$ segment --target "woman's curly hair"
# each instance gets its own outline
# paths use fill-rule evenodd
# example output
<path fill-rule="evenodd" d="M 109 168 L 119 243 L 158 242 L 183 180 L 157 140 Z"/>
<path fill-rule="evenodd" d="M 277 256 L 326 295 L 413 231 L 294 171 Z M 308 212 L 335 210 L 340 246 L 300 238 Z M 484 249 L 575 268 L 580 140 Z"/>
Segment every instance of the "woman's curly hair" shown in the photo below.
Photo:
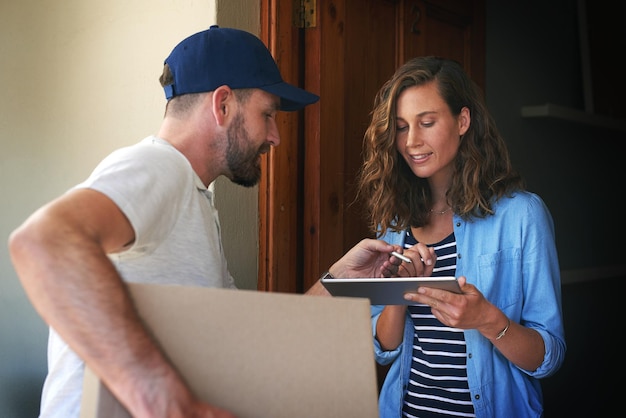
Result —
<path fill-rule="evenodd" d="M 362 199 L 369 216 L 369 228 L 378 235 L 389 227 L 399 232 L 410 226 L 419 227 L 427 224 L 432 203 L 432 198 L 427 179 L 416 177 L 397 150 L 396 145 L 396 129 L 397 99 L 406 88 L 434 82 L 453 116 L 458 116 L 464 106 L 469 109 L 471 121 L 469 128 L 462 138 L 455 160 L 451 185 L 446 194 L 448 203 L 456 214 L 467 220 L 473 217 L 485 217 L 493 213 L 492 202 L 501 197 L 526 188 L 522 176 L 513 169 L 506 145 L 485 105 L 480 90 L 465 72 L 460 64 L 453 60 L 431 56 L 413 58 L 400 67 L 391 78 L 384 84 L 376 95 L 369 125 L 365 133 L 363 146 L 364 162 L 359 173 L 357 199 Z"/>

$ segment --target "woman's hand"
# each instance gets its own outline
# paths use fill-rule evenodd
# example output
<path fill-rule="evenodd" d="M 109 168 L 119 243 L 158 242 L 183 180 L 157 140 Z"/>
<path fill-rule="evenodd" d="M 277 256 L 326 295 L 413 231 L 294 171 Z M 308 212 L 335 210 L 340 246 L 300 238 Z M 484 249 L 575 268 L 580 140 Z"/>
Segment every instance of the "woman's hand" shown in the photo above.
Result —
<path fill-rule="evenodd" d="M 461 290 L 461 294 L 425 286 L 420 286 L 417 291 L 405 294 L 405 299 L 414 302 L 429 305 L 434 316 L 446 325 L 456 328 L 467 329 L 477 329 L 487 337 L 494 336 L 506 325 L 507 321 L 499 309 L 489 302 L 475 286 L 467 282 L 465 276 L 461 276 L 457 279 Z"/>
<path fill-rule="evenodd" d="M 460 276 L 458 280 L 462 293 L 458 294 L 444 290 L 425 287 L 419 287 L 416 293 L 406 293 L 405 298 L 410 301 L 430 305 L 434 316 L 447 326 L 463 329 L 475 329 L 491 342 L 510 361 L 519 367 L 529 371 L 533 371 L 540 366 L 544 358 L 545 352 L 544 342 L 540 334 L 535 330 L 524 326 L 507 317 L 499 308 L 486 299 L 474 285 L 467 283 L 465 276 Z M 505 329 L 506 335 L 502 336 Z M 499 334 L 502 338 L 498 339 Z"/>
<path fill-rule="evenodd" d="M 422 243 L 418 243 L 408 249 L 397 251 L 404 256 L 409 258 L 411 262 L 405 262 L 394 256 L 389 259 L 393 262 L 401 261 L 398 267 L 397 275 L 403 277 L 410 277 L 431 276 L 436 260 L 436 255 L 434 249 Z"/>

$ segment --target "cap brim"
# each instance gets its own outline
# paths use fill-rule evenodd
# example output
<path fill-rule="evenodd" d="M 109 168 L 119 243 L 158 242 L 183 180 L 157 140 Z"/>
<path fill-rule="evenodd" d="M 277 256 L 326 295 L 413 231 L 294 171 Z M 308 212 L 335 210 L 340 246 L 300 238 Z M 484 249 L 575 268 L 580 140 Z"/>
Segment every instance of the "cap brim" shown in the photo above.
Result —
<path fill-rule="evenodd" d="M 295 111 L 301 109 L 307 105 L 315 103 L 319 100 L 319 96 L 284 82 L 273 84 L 273 85 L 258 87 L 260 89 L 277 96 L 281 99 L 280 110 L 285 111 Z"/>

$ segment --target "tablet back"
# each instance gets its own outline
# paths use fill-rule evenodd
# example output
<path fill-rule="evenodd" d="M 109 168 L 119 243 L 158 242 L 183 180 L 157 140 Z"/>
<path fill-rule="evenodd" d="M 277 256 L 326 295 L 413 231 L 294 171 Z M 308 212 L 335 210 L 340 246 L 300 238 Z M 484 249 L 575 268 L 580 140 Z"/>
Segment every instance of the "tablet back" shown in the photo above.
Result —
<path fill-rule="evenodd" d="M 174 364 L 201 398 L 233 412 L 240 418 L 313 418 L 378 417 L 376 372 L 370 321 L 370 306 L 367 299 L 339 298 L 253 291 L 131 284 L 130 289 L 141 316 Z M 128 414 L 89 369 L 85 377 L 81 418 L 129 418 Z"/>
<path fill-rule="evenodd" d="M 405 305 L 413 303 L 404 299 L 404 294 L 408 292 L 416 292 L 419 286 L 424 286 L 442 289 L 456 293 L 462 293 L 457 280 L 454 276 L 448 276 L 432 277 L 406 277 L 384 278 L 336 278 L 322 279 L 321 282 L 333 296 L 365 298 L 368 298 L 372 305 Z"/>

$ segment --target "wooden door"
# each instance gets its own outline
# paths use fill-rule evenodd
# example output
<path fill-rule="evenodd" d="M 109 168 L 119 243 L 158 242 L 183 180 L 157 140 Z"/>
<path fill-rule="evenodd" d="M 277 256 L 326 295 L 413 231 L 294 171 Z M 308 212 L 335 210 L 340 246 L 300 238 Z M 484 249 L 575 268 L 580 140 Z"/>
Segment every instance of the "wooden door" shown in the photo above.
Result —
<path fill-rule="evenodd" d="M 281 145 L 273 150 L 265 161 L 265 177 L 260 186 L 259 210 L 261 223 L 259 285 L 260 290 L 300 292 L 312 285 L 323 271 L 361 239 L 369 235 L 365 224 L 361 206 L 355 201 L 354 179 L 361 164 L 362 138 L 368 123 L 374 97 L 383 82 L 390 77 L 398 66 L 410 57 L 422 55 L 439 55 L 457 59 L 480 85 L 484 87 L 484 0 L 317 0 L 310 27 L 299 29 L 293 26 L 293 0 L 262 0 L 262 36 L 270 47 L 286 79 L 320 95 L 321 101 L 296 114 L 281 114 L 279 121 L 282 140 Z"/>

